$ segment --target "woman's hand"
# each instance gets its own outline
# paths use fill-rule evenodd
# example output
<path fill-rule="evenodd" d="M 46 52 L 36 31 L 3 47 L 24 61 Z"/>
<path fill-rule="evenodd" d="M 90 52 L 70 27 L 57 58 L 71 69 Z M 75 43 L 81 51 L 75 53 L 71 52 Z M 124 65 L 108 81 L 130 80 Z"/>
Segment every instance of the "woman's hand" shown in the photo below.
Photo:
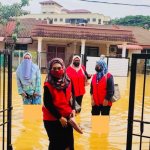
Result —
<path fill-rule="evenodd" d="M 91 105 L 94 106 L 95 105 L 95 101 L 94 100 L 93 95 L 91 95 Z"/>
<path fill-rule="evenodd" d="M 27 93 L 25 93 L 20 94 L 24 97 L 28 96 L 25 94 Z"/>
<path fill-rule="evenodd" d="M 67 127 L 67 119 L 63 117 L 62 117 L 58 120 L 61 122 L 62 126 L 63 127 Z"/>
<path fill-rule="evenodd" d="M 38 94 L 36 93 L 33 94 L 34 98 L 36 98 Z"/>
<path fill-rule="evenodd" d="M 76 112 L 74 111 L 76 110 L 72 110 L 72 114 L 71 112 L 70 117 L 75 117 Z"/>
<path fill-rule="evenodd" d="M 108 106 L 108 100 L 105 99 L 103 102 L 103 106 Z"/>
<path fill-rule="evenodd" d="M 90 78 L 94 75 L 91 74 L 89 74 L 88 77 Z"/>

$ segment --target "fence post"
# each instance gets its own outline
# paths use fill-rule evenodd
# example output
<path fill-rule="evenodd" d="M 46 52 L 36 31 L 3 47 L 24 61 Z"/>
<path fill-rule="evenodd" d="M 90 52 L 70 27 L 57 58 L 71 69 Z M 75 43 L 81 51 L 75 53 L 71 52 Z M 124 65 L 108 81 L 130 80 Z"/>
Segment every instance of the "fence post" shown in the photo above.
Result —
<path fill-rule="evenodd" d="M 135 92 L 136 75 L 137 57 L 136 59 L 136 57 L 132 55 L 132 59 L 131 72 L 130 86 L 130 90 L 129 103 L 128 117 L 128 121 L 127 136 L 127 141 L 126 150 L 132 150 L 132 140 L 133 128 L 133 124 L 134 108 Z"/>
<path fill-rule="evenodd" d="M 8 91 L 8 109 L 7 118 L 8 122 L 7 127 L 7 150 L 11 150 L 13 149 L 11 143 L 11 125 L 12 111 L 12 51 L 8 51 L 9 55 L 8 53 L 8 88 L 9 86 Z"/>

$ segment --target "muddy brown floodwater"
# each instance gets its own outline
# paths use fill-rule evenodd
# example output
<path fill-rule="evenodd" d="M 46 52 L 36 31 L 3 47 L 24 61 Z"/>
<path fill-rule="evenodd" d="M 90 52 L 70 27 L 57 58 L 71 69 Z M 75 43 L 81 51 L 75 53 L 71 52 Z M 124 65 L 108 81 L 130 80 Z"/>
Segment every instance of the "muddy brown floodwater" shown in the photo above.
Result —
<path fill-rule="evenodd" d="M 78 134 L 75 130 L 74 132 L 75 146 L 75 150 L 125 150 L 126 148 L 127 123 L 128 111 L 129 95 L 130 77 L 115 77 L 114 79 L 119 85 L 122 98 L 118 102 L 114 103 L 111 109 L 110 118 L 110 129 L 109 134 L 97 134 L 91 133 L 91 116 L 90 93 L 90 86 L 86 87 L 86 93 L 83 100 L 82 110 L 81 114 L 76 117 L 77 122 L 84 128 L 84 134 L 82 135 Z M 13 74 L 13 84 L 12 95 L 13 103 L 12 101 L 13 106 L 12 123 L 12 142 L 14 150 L 47 150 L 48 144 L 48 138 L 45 131 L 42 120 L 23 120 L 23 106 L 21 97 L 18 95 L 16 83 L 16 76 L 17 75 Z M 135 105 L 135 110 L 134 119 L 140 119 L 141 115 L 142 98 L 143 90 L 142 92 L 143 86 L 143 76 L 137 76 L 136 88 Z M 144 121 L 150 121 L 150 78 L 148 77 L 146 81 L 145 105 L 144 116 Z M 133 150 L 139 150 L 139 137 L 133 137 Z M 143 139 L 142 150 L 148 150 L 149 146 L 149 139 Z M 140 131 L 140 123 L 134 123 L 134 128 L 133 132 L 139 135 Z M 150 136 L 150 126 L 145 124 L 144 129 L 144 135 Z M 46 75 L 42 75 L 42 88 L 45 79 Z M 0 142 L 2 139 L 2 128 L 0 128 Z M 3 118 L 0 116 L 0 120 Z"/>

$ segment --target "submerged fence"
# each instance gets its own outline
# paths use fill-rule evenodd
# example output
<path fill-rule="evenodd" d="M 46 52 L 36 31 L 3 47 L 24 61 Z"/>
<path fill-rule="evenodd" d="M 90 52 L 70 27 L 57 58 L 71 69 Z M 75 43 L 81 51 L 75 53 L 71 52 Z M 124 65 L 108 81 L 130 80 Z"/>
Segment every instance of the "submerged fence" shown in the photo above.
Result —
<path fill-rule="evenodd" d="M 142 150 L 142 144 L 143 138 L 147 138 L 149 141 L 149 145 L 146 147 L 149 147 L 148 149 L 150 150 L 150 140 L 150 136 L 144 135 L 143 136 L 144 131 L 144 127 L 147 123 L 149 126 L 150 122 L 149 120 L 144 120 L 144 107 L 146 96 L 145 97 L 146 81 L 146 77 L 147 68 L 149 68 L 149 66 L 147 66 L 147 62 L 150 61 L 150 54 L 133 54 L 132 57 L 131 73 L 130 86 L 129 104 L 128 119 L 127 139 L 127 143 L 126 150 L 132 150 L 133 148 L 133 136 L 139 137 L 139 150 Z M 136 76 L 137 70 L 139 66 L 139 60 L 142 61 L 142 66 L 144 65 L 143 71 L 144 75 L 143 89 L 141 89 L 143 92 L 142 103 L 141 108 L 141 112 L 137 115 L 141 115 L 141 120 L 134 119 L 135 105 L 136 97 Z M 139 127 L 140 133 L 141 134 L 133 133 L 134 126 L 133 124 L 135 123 L 139 123 Z"/>
<path fill-rule="evenodd" d="M 6 149 L 8 150 L 12 150 L 11 139 L 11 131 L 12 107 L 12 52 L 8 50 L 0 50 L 0 128 L 2 128 L 2 140 L 0 144 L 2 150 Z"/>

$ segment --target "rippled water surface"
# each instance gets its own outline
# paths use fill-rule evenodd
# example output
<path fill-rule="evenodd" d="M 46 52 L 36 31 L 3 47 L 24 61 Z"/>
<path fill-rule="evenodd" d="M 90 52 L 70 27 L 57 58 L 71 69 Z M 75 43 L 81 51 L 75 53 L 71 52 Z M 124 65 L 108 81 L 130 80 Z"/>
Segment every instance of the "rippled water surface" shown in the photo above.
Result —
<path fill-rule="evenodd" d="M 127 123 L 129 97 L 129 93 L 130 79 L 125 77 L 115 77 L 115 83 L 118 83 L 119 85 L 122 98 L 112 106 L 110 117 L 110 130 L 109 134 L 97 134 L 91 133 L 91 115 L 90 96 L 89 91 L 90 93 L 90 87 L 86 87 L 86 93 L 83 100 L 83 108 L 81 114 L 76 117 L 77 122 L 84 128 L 84 133 L 85 134 L 81 135 L 74 131 L 75 145 L 75 150 L 125 150 L 126 148 Z M 42 120 L 23 120 L 23 106 L 21 97 L 18 95 L 15 77 L 15 74 L 13 74 L 13 90 L 12 95 L 13 103 L 12 126 L 12 142 L 14 150 L 47 150 L 48 144 L 48 138 L 45 131 Z M 137 76 L 136 89 L 135 104 L 135 108 L 134 119 L 140 119 L 141 115 L 141 111 L 143 88 L 143 76 Z M 146 81 L 145 107 L 144 116 L 144 121 L 150 121 L 150 78 L 148 77 Z M 139 137 L 133 137 L 133 150 L 139 150 Z M 143 143 L 142 150 L 148 150 L 149 146 L 149 142 L 148 139 L 143 139 Z M 139 123 L 134 123 L 134 133 L 139 134 L 140 132 L 140 127 Z M 144 130 L 144 135 L 150 136 L 150 125 L 145 125 Z M 0 128 L 0 141 L 2 138 L 2 128 Z M 42 75 L 42 84 L 44 81 L 46 75 Z"/>

